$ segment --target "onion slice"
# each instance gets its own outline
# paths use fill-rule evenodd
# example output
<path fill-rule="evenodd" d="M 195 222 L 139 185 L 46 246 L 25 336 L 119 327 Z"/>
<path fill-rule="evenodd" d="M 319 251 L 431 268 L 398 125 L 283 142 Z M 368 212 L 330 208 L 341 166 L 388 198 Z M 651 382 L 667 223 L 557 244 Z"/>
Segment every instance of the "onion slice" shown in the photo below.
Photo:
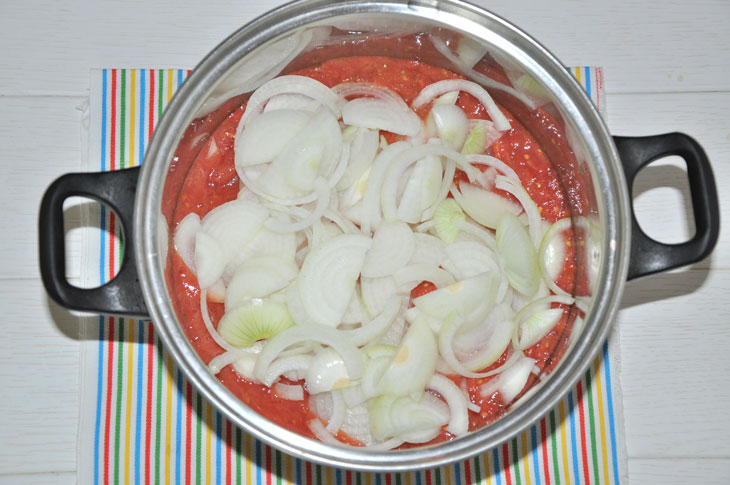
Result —
<path fill-rule="evenodd" d="M 476 98 L 484 107 L 498 130 L 503 131 L 509 130 L 511 126 L 508 120 L 501 111 L 491 97 L 483 87 L 473 82 L 465 80 L 442 80 L 427 86 L 419 93 L 412 103 L 413 108 L 417 109 L 429 102 L 438 96 L 451 91 L 462 91 L 470 94 Z"/>

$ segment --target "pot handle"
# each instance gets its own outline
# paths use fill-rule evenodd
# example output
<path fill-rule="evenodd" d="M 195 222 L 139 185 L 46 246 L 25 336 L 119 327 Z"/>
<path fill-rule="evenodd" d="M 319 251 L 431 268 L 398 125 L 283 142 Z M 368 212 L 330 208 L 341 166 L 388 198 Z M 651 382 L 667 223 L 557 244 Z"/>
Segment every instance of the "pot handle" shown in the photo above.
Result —
<path fill-rule="evenodd" d="M 133 228 L 133 215 L 135 194 L 140 167 L 115 171 L 91 173 L 73 173 L 62 176 L 53 182 L 46 191 L 42 199 L 39 216 L 39 256 L 41 276 L 49 296 L 64 307 L 74 310 L 148 318 L 148 312 L 145 305 L 135 263 Z M 120 222 L 124 240 L 123 256 L 118 274 L 110 281 L 99 287 L 86 289 L 71 285 L 65 277 L 65 247 L 63 213 L 63 202 L 71 196 L 82 196 L 96 200 L 113 210 Z"/>
<path fill-rule="evenodd" d="M 696 229 L 695 235 L 689 240 L 680 244 L 665 244 L 654 240 L 644 233 L 638 223 L 632 206 L 632 228 L 631 251 L 628 275 L 629 280 L 697 262 L 708 256 L 716 244 L 719 235 L 720 215 L 716 186 L 709 161 L 704 151 L 696 140 L 683 133 L 669 133 L 660 135 L 643 137 L 614 137 L 626 177 L 630 193 L 633 197 L 633 183 L 638 172 L 649 163 L 660 158 L 673 155 L 682 157 L 686 164 Z"/>

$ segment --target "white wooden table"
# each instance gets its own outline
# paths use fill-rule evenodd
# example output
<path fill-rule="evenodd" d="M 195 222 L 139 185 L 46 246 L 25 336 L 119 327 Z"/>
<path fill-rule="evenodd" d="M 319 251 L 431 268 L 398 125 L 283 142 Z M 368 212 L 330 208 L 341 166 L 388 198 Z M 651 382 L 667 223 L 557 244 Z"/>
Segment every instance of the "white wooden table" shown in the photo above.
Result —
<path fill-rule="evenodd" d="M 0 197 L 0 226 L 3 232 L 0 256 L 0 301 L 6 312 L 0 327 L 0 483 L 75 483 L 79 402 L 79 321 L 47 300 L 38 276 L 36 246 L 37 207 L 43 190 L 56 176 L 80 169 L 80 104 L 88 97 L 90 68 L 108 67 L 191 67 L 235 28 L 278 4 L 280 0 L 198 1 L 112 1 L 2 0 L 0 7 Z M 730 237 L 725 229 L 711 258 L 688 269 L 628 284 L 617 321 L 621 334 L 623 404 L 631 483 L 730 483 Z M 724 222 L 730 218 L 730 3 L 725 0 L 687 2 L 682 0 L 598 2 L 478 1 L 534 35 L 567 65 L 591 64 L 605 67 L 609 126 L 614 134 L 645 135 L 679 130 L 697 137 L 714 164 Z M 690 204 L 680 163 L 670 158 L 662 169 L 650 167 L 636 184 L 636 206 L 645 229 L 660 240 L 675 242 L 688 238 L 692 229 L 684 220 Z M 78 261 L 78 249 L 73 250 L 70 259 Z M 71 272 L 78 278 L 78 262 Z"/>

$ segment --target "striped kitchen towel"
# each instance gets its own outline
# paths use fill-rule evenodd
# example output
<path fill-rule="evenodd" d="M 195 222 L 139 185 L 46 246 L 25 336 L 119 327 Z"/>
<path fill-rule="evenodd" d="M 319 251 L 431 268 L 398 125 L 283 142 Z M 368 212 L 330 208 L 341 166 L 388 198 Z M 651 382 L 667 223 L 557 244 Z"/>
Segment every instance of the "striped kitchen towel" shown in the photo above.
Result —
<path fill-rule="evenodd" d="M 79 436 L 78 473 L 79 483 L 168 483 L 279 484 L 283 483 L 404 484 L 538 484 L 619 483 L 624 476 L 625 460 L 616 339 L 609 340 L 570 394 L 542 419 L 520 436 L 482 455 L 451 466 L 416 472 L 380 475 L 332 469 L 293 458 L 263 444 L 230 423 L 191 386 L 165 350 L 150 322 L 99 316 L 87 326 L 82 351 L 81 415 Z M 86 158 L 89 171 L 107 171 L 140 165 L 154 127 L 173 93 L 189 72 L 184 70 L 129 69 L 106 69 L 92 72 L 87 138 L 89 142 Z M 90 209 L 89 224 L 103 230 L 88 230 L 82 271 L 86 285 L 102 284 L 114 275 L 122 255 L 118 222 L 112 212 Z M 599 107 L 603 107 L 603 82 L 600 68 L 570 68 Z"/>

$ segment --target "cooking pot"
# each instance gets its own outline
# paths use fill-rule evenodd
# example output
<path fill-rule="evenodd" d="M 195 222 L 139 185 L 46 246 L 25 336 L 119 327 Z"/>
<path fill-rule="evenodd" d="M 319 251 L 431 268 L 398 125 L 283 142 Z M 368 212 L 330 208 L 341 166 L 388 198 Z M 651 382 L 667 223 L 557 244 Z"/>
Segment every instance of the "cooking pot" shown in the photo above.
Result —
<path fill-rule="evenodd" d="M 55 181 L 45 193 L 40 210 L 40 267 L 47 293 L 63 306 L 76 310 L 151 318 L 166 347 L 193 385 L 234 423 L 265 442 L 295 456 L 322 464 L 371 471 L 399 471 L 443 465 L 483 452 L 515 436 L 550 410 L 582 375 L 603 342 L 620 301 L 625 281 L 699 261 L 711 253 L 719 234 L 719 210 L 714 178 L 705 152 L 691 137 L 677 133 L 638 138 L 612 137 L 586 94 L 555 57 L 533 39 L 498 16 L 461 1 L 398 0 L 358 1 L 305 0 L 280 7 L 247 24 L 224 41 L 201 62 L 173 97 L 152 138 L 142 168 L 103 173 L 68 174 Z M 385 452 L 322 444 L 273 424 L 243 404 L 212 375 L 191 346 L 181 327 L 164 276 L 170 229 L 160 210 L 167 198 L 180 196 L 171 176 L 176 149 L 191 122 L 233 96 L 248 93 L 271 78 L 339 56 L 379 55 L 418 59 L 451 70 L 487 87 L 498 102 L 509 109 L 516 118 L 529 126 L 529 104 L 538 99 L 563 126 L 552 141 L 563 149 L 545 148 L 565 190 L 582 183 L 588 190 L 587 208 L 596 230 L 591 232 L 593 253 L 579 257 L 579 264 L 591 271 L 591 288 L 584 304 L 584 326 L 557 368 L 503 417 L 489 426 L 455 440 L 421 448 Z M 65 280 L 62 202 L 72 195 L 94 198 L 113 210 L 121 221 L 125 246 L 120 271 L 114 279 L 99 288 L 80 289 Z M 639 227 L 631 207 L 631 188 L 636 173 L 653 159 L 676 154 L 686 162 L 697 233 L 686 243 L 669 245 L 651 240 Z M 511 93 L 490 88 L 483 65 L 497 66 L 519 82 Z"/>

